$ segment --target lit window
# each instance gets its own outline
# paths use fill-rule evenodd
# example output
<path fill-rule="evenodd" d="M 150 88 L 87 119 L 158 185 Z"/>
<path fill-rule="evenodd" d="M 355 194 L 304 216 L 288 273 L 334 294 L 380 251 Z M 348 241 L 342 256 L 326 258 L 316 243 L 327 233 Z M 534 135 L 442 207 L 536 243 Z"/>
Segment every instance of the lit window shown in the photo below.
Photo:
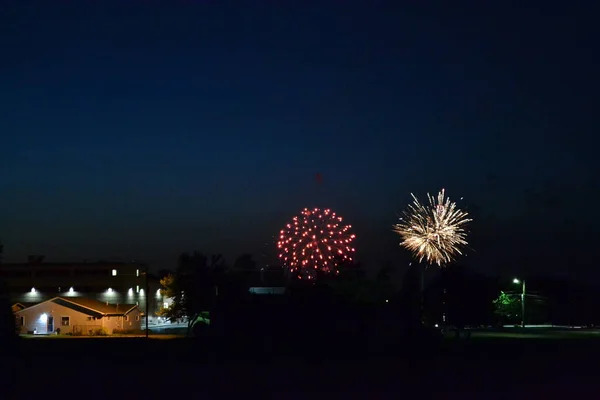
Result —
<path fill-rule="evenodd" d="M 136 269 L 136 276 L 139 276 L 140 272 L 139 269 Z"/>
<path fill-rule="evenodd" d="M 139 293 L 140 292 L 140 288 L 139 285 L 136 285 L 136 293 Z"/>
<path fill-rule="evenodd" d="M 164 302 L 163 304 L 163 308 L 166 309 L 170 308 L 169 307 L 169 303 L 168 302 Z"/>
<path fill-rule="evenodd" d="M 112 276 L 117 276 L 117 270 L 116 269 L 112 269 Z"/>
<path fill-rule="evenodd" d="M 69 326 L 70 324 L 70 317 L 66 316 L 68 317 L 61 317 L 61 325 L 64 326 Z"/>

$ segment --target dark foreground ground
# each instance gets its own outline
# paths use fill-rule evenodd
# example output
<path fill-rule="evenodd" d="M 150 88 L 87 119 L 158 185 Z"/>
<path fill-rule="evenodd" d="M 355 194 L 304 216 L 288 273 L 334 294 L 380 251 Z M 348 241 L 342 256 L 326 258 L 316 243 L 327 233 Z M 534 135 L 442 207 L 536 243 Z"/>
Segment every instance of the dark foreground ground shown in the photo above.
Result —
<path fill-rule="evenodd" d="M 474 334 L 470 340 L 445 339 L 440 341 L 405 340 L 392 344 L 380 338 L 362 339 L 345 338 L 336 343 L 321 343 L 314 339 L 303 341 L 302 337 L 290 337 L 287 345 L 266 343 L 260 338 L 219 338 L 202 343 L 197 340 L 179 339 L 168 340 L 135 338 L 43 339 L 23 339 L 16 345 L 3 349 L 2 379 L 6 381 L 0 399 L 67 398 L 98 399 L 131 397 L 142 399 L 239 397 L 258 398 L 274 395 L 285 399 L 302 398 L 397 398 L 401 396 L 427 398 L 445 396 L 464 399 L 529 398 L 571 398 L 577 395 L 597 397 L 600 357 L 600 339 L 594 334 L 579 335 L 563 334 L 484 334 Z M 11 394 L 6 390 L 10 387 L 16 390 Z"/>

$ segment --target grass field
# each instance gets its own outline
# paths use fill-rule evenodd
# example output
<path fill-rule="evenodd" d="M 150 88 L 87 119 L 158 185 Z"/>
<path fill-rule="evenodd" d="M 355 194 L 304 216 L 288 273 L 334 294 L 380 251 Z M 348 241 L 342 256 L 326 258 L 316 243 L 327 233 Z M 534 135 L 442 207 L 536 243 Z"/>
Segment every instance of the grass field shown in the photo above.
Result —
<path fill-rule="evenodd" d="M 135 335 L 131 334 L 123 335 L 97 336 L 79 336 L 57 335 L 38 335 L 24 334 L 20 336 L 22 339 L 43 340 L 84 340 L 107 339 L 120 339 L 143 338 L 145 339 L 145 335 Z M 164 340 L 184 338 L 184 335 L 176 334 L 150 334 L 148 339 L 159 340 Z"/>
<path fill-rule="evenodd" d="M 78 394 L 95 377 L 126 377 L 136 385 L 123 386 L 118 391 L 109 384 L 97 384 L 85 399 L 115 397 L 129 393 L 149 399 L 158 398 L 189 397 L 190 386 L 196 397 L 204 393 L 252 397 L 263 396 L 265 390 L 287 398 L 313 398 L 320 393 L 328 393 L 328 398 L 388 398 L 402 396 L 430 397 L 459 395 L 464 398 L 549 398 L 570 397 L 596 390 L 600 344 L 600 334 L 594 331 L 530 331 L 474 332 L 469 340 L 450 337 L 436 343 L 398 342 L 383 346 L 376 337 L 358 342 L 352 338 L 339 338 L 342 344 L 320 343 L 318 347 L 300 346 L 301 340 L 293 338 L 298 347 L 295 352 L 282 351 L 276 346 L 267 347 L 261 338 L 224 337 L 208 342 L 179 338 L 164 340 L 124 337 L 59 340 L 48 338 L 24 338 L 14 350 L 17 375 L 12 381 L 15 387 L 26 387 L 32 382 L 41 387 L 66 382 Z"/>
<path fill-rule="evenodd" d="M 510 329 L 499 330 L 471 330 L 471 339 L 600 339 L 600 330 L 594 329 L 561 329 L 543 328 L 537 329 L 533 328 L 519 329 Z M 453 333 L 448 333 L 445 335 L 449 338 L 453 338 Z"/>

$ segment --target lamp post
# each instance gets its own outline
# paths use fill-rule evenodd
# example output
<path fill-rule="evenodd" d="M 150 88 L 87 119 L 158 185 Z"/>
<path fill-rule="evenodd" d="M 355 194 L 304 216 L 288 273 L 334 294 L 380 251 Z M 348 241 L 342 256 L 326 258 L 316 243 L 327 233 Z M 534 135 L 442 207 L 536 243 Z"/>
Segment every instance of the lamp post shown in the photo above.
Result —
<path fill-rule="evenodd" d="M 145 294 L 144 292 L 145 300 L 145 336 L 147 340 L 149 337 L 149 322 L 148 324 L 149 316 L 149 295 L 148 265 L 145 265 L 145 270 L 141 271 L 138 269 L 135 276 L 138 277 L 141 273 L 141 275 L 145 275 Z M 139 296 L 138 299 L 139 301 Z"/>
<path fill-rule="evenodd" d="M 144 292 L 145 300 L 145 338 L 148 339 L 149 337 L 149 298 L 150 294 L 149 293 L 148 271 L 148 267 L 149 266 L 145 265 L 145 271 L 140 272 L 142 273 L 140 274 L 145 275 L 145 294 Z"/>
<path fill-rule="evenodd" d="M 147 340 L 149 337 L 149 299 L 150 293 L 149 289 L 148 272 L 148 265 L 146 265 L 146 269 L 145 274 L 146 275 L 145 280 L 146 291 L 145 296 L 145 301 L 146 319 L 145 336 Z"/>
<path fill-rule="evenodd" d="M 525 325 L 525 304 L 526 288 L 526 284 L 525 280 L 520 280 L 516 278 L 514 280 L 513 278 L 513 283 L 522 285 L 521 302 L 521 316 L 522 322 L 521 320 L 521 325 L 524 329 Z"/>

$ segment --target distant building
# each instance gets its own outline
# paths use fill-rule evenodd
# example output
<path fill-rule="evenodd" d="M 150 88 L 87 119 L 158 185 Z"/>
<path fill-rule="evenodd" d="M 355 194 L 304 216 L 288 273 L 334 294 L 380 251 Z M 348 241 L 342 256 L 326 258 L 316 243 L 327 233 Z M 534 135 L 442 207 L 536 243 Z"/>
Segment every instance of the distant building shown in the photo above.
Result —
<path fill-rule="evenodd" d="M 256 295 L 283 295 L 287 292 L 285 287 L 250 287 L 249 290 L 250 293 Z"/>
<path fill-rule="evenodd" d="M 102 330 L 109 334 L 113 333 L 115 329 L 124 330 L 141 330 L 141 309 L 134 304 L 107 304 L 94 299 L 80 297 L 72 298 L 56 297 L 20 310 L 15 313 L 17 323 L 21 333 L 44 334 L 73 334 L 90 335 Z"/>
<path fill-rule="evenodd" d="M 146 296 L 148 295 L 150 322 L 152 324 L 156 312 L 165 304 L 165 299 L 160 295 L 160 280 L 152 276 L 148 276 L 148 289 L 150 293 L 146 293 L 146 265 L 140 263 L 96 262 L 66 263 L 52 263 L 44 262 L 44 256 L 30 256 L 27 263 L 8 263 L 0 264 L 0 275 L 6 284 L 10 299 L 13 304 L 19 303 L 25 306 L 45 301 L 57 297 L 71 298 L 88 297 L 109 304 L 134 304 L 139 306 L 143 313 L 146 309 Z"/>

